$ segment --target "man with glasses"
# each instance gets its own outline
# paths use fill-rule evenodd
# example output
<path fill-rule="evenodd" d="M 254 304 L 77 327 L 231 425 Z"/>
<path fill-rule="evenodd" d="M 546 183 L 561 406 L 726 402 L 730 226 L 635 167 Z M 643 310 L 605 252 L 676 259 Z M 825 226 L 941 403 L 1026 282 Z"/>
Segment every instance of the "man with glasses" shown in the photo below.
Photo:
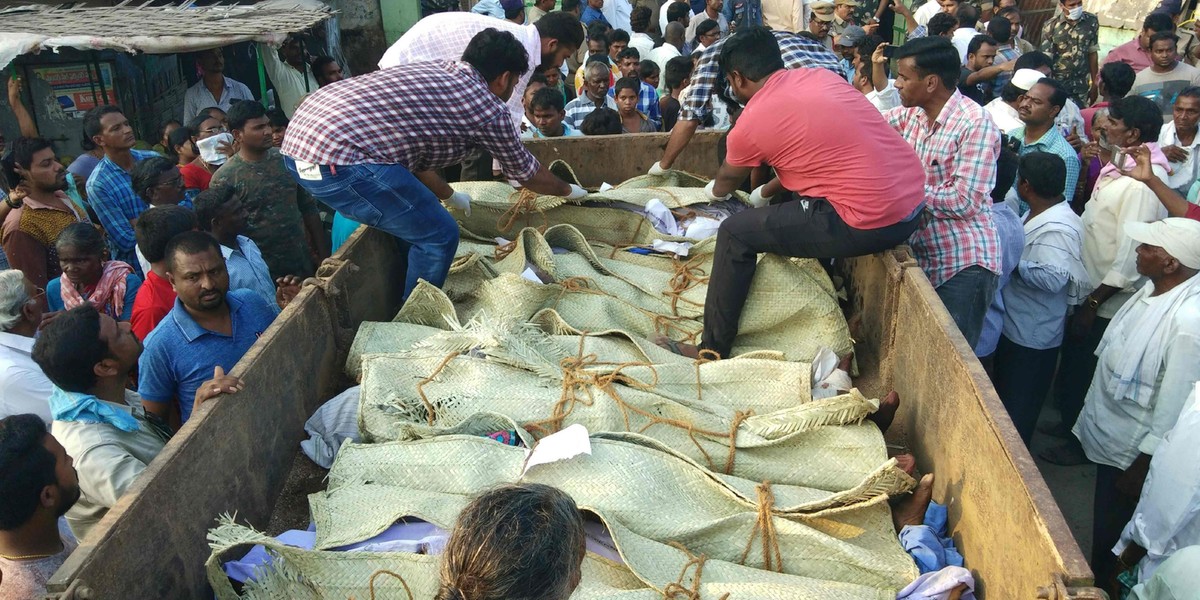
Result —
<path fill-rule="evenodd" d="M 26 413 L 36 414 L 47 424 L 52 422 L 48 401 L 54 386 L 31 357 L 35 334 L 43 318 L 44 289 L 33 285 L 20 270 L 11 269 L 0 271 L 0 418 Z"/>

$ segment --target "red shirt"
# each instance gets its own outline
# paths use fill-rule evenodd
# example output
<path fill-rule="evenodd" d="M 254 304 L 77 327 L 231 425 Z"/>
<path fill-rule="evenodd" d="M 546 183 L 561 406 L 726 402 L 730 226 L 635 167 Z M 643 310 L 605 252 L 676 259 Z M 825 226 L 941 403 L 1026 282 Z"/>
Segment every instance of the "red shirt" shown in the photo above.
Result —
<path fill-rule="evenodd" d="M 213 175 L 202 167 L 194 163 L 190 163 L 180 168 L 180 172 L 183 178 L 185 189 L 197 189 L 201 191 L 208 190 L 212 176 Z"/>
<path fill-rule="evenodd" d="M 1200 221 L 1200 205 L 1193 204 L 1189 202 L 1187 208 L 1185 215 L 1185 218 Z"/>
<path fill-rule="evenodd" d="M 139 340 L 143 340 L 172 309 L 177 295 L 170 283 L 153 272 L 149 271 L 135 298 L 130 321 L 132 331 Z"/>
<path fill-rule="evenodd" d="M 771 75 L 745 107 L 735 127 L 728 133 L 726 161 L 733 166 L 754 167 L 764 164 L 772 166 L 784 187 L 800 196 L 825 198 L 846 224 L 857 229 L 876 229 L 893 225 L 912 215 L 924 198 L 924 169 L 912 147 L 894 130 L 865 96 L 836 74 L 825 69 L 800 69 L 782 70 Z"/>

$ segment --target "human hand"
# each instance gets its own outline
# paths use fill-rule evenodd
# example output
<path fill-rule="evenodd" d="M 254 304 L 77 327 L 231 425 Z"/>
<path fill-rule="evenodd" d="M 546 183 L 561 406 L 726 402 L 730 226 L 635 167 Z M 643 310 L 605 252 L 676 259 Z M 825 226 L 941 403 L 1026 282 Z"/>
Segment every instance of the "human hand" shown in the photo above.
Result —
<path fill-rule="evenodd" d="M 232 142 L 220 141 L 217 146 L 217 152 L 227 157 L 227 158 L 237 154 L 240 144 L 236 139 Z"/>
<path fill-rule="evenodd" d="M 464 192 L 456 191 L 448 198 L 442 199 L 442 202 L 446 204 L 448 208 L 451 208 L 463 211 L 467 217 L 471 216 L 471 197 Z"/>
<path fill-rule="evenodd" d="M 1015 68 L 1016 60 L 1011 60 L 1005 62 L 1000 65 L 1002 72 L 1009 73 L 1013 72 Z"/>
<path fill-rule="evenodd" d="M 1100 156 L 1101 147 L 1097 141 L 1094 141 L 1084 144 L 1080 152 L 1081 159 L 1085 161 L 1089 161 Z"/>
<path fill-rule="evenodd" d="M 1135 165 L 1133 169 L 1123 169 L 1124 165 L 1115 165 L 1119 173 L 1132 178 L 1145 184 L 1155 177 L 1152 169 L 1150 151 L 1144 144 L 1138 146 L 1123 149 L 1126 155 L 1133 158 Z"/>
<path fill-rule="evenodd" d="M 709 182 L 704 188 L 704 192 L 707 198 L 713 201 L 721 201 L 729 198 L 729 193 L 722 196 L 717 196 L 714 192 L 716 181 L 715 179 Z"/>
<path fill-rule="evenodd" d="M 276 279 L 276 302 L 281 309 L 285 308 L 298 294 L 301 289 L 301 280 L 293 275 L 288 275 Z"/>
<path fill-rule="evenodd" d="M 23 86 L 23 82 L 19 75 L 13 73 L 10 77 L 7 84 L 8 98 L 11 104 L 19 102 L 20 94 Z"/>
<path fill-rule="evenodd" d="M 872 35 L 876 31 L 879 26 L 879 23 L 869 23 L 871 24 L 864 25 L 863 28 L 867 35 Z"/>
<path fill-rule="evenodd" d="M 660 176 L 665 174 L 666 168 L 659 162 L 655 162 L 650 168 L 648 172 L 649 175 Z"/>
<path fill-rule="evenodd" d="M 766 183 L 754 189 L 750 195 L 749 202 L 750 205 L 755 208 L 760 208 L 768 205 L 772 197 L 773 196 L 764 196 L 763 193 Z"/>
<path fill-rule="evenodd" d="M 1068 324 L 1068 333 L 1073 339 L 1080 340 L 1086 337 L 1093 325 L 1097 314 L 1097 309 L 1090 308 L 1085 304 L 1078 307 L 1075 313 Z"/>
<path fill-rule="evenodd" d="M 194 400 L 193 410 L 200 407 L 203 403 L 222 394 L 233 394 L 242 390 L 244 386 L 239 378 L 225 374 L 223 368 L 218 365 L 214 369 L 213 378 L 206 381 L 197 389 Z"/>
<path fill-rule="evenodd" d="M 1073 129 L 1066 138 L 1066 140 L 1076 152 L 1080 151 L 1083 145 L 1082 139 L 1078 135 Z"/>
<path fill-rule="evenodd" d="M 1187 150 L 1176 145 L 1167 145 L 1160 148 L 1169 161 L 1175 163 L 1185 162 L 1189 157 L 1189 153 Z"/>
<path fill-rule="evenodd" d="M 1142 489 L 1148 472 L 1151 456 L 1144 454 L 1139 454 L 1132 464 L 1119 475 L 1115 483 L 1118 493 L 1136 501 L 1141 495 Z"/>
<path fill-rule="evenodd" d="M 900 0 L 895 1 L 891 2 L 890 7 L 895 13 L 905 17 L 910 16 L 912 14 L 909 8 Z"/>
<path fill-rule="evenodd" d="M 587 197 L 589 193 L 587 190 L 575 184 L 570 184 L 571 191 L 565 198 L 569 200 L 580 200 Z"/>
<path fill-rule="evenodd" d="M 877 46 L 871 57 L 871 62 L 874 64 L 886 64 L 889 59 L 884 56 L 884 49 L 891 45 L 885 43 Z"/>

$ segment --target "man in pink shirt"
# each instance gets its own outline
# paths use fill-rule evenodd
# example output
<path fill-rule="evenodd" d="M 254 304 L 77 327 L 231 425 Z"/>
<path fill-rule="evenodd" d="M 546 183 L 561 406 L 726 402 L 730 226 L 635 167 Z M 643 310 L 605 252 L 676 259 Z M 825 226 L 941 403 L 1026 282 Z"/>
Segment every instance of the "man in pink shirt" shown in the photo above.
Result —
<path fill-rule="evenodd" d="M 785 69 L 776 37 L 765 27 L 751 27 L 738 31 L 724 43 L 718 60 L 737 100 L 746 106 L 728 136 L 726 160 L 706 190 L 715 201 L 729 196 L 757 166 L 770 165 L 778 177 L 754 190 L 750 197 L 753 208 L 731 216 L 720 225 L 706 301 L 702 347 L 729 358 L 759 253 L 768 252 L 788 257 L 845 258 L 880 252 L 902 243 L 916 230 L 924 198 L 922 165 L 911 146 L 885 122 L 878 110 L 842 77 L 826 69 Z"/>
<path fill-rule="evenodd" d="M 1160 12 L 1153 12 L 1145 17 L 1142 29 L 1136 37 L 1125 43 L 1112 49 L 1105 58 L 1103 63 L 1122 62 L 1131 66 L 1135 73 L 1150 67 L 1152 63 L 1150 48 L 1150 37 L 1159 32 L 1175 32 L 1175 25 L 1170 16 Z"/>

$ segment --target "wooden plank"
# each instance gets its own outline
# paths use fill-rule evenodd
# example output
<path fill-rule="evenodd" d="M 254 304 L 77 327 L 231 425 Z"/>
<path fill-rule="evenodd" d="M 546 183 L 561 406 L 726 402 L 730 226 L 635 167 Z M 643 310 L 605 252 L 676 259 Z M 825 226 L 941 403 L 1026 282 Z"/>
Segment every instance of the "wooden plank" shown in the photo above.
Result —
<path fill-rule="evenodd" d="M 555 160 L 563 160 L 570 164 L 584 187 L 597 188 L 604 182 L 615 184 L 635 176 L 646 174 L 652 165 L 660 159 L 670 137 L 670 133 L 645 133 L 614 136 L 582 136 L 523 140 L 526 147 L 545 165 Z M 698 132 L 674 164 L 673 168 L 710 177 L 719 166 L 718 147 L 725 133 L 717 131 Z"/>

